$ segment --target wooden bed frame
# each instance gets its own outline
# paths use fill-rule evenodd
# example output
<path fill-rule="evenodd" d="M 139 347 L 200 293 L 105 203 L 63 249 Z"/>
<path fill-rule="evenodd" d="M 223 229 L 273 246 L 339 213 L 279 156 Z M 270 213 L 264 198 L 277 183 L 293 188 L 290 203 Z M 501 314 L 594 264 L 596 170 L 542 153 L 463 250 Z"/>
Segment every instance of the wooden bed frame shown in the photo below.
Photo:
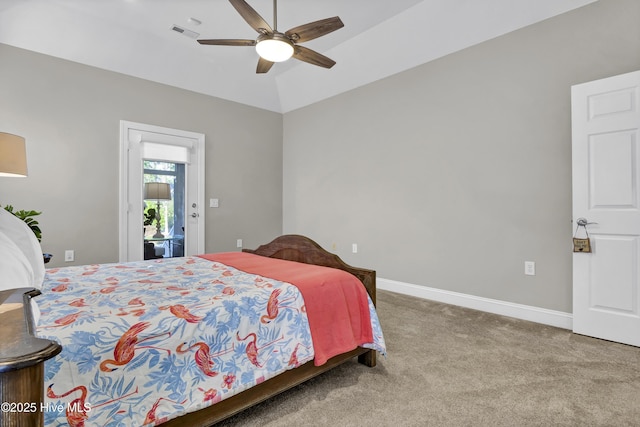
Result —
<path fill-rule="evenodd" d="M 0 292 L 0 402 L 32 402 L 38 405 L 37 413 L 0 411 L 0 425 L 5 426 L 42 425 L 43 420 L 39 405 L 43 400 L 43 362 L 61 352 L 60 346 L 54 342 L 34 338 L 34 326 L 29 299 L 40 292 L 27 289 Z M 211 406 L 168 421 L 162 425 L 167 427 L 182 426 L 210 426 L 286 390 L 296 386 L 357 356 L 360 363 L 373 368 L 376 363 L 376 350 L 357 348 L 349 352 L 334 357 L 321 366 L 315 366 L 312 361 L 276 376 L 262 383 Z M 347 271 L 355 276 L 363 283 L 373 302 L 376 303 L 376 271 L 352 267 L 342 261 L 337 255 L 329 253 L 309 238 L 298 235 L 284 235 L 254 250 L 242 250 L 258 255 L 330 267 Z M 21 311 L 14 308 L 6 313 L 2 311 L 8 295 L 22 296 L 24 304 L 20 304 Z"/>

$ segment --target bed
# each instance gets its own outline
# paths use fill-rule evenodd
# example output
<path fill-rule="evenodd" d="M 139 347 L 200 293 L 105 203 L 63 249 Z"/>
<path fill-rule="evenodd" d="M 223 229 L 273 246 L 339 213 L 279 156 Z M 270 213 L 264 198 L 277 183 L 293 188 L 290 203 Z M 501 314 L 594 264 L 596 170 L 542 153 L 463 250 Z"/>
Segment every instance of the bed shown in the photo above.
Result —
<path fill-rule="evenodd" d="M 36 414 L 7 414 L 17 417 L 38 415 L 48 425 L 123 425 L 204 426 L 211 425 L 355 357 L 366 366 L 376 366 L 376 352 L 385 352 L 384 340 L 375 311 L 375 271 L 351 267 L 306 237 L 287 234 L 255 250 L 133 263 L 49 269 L 43 279 L 42 295 L 26 286 L 11 295 L 22 295 L 24 303 L 19 311 L 26 327 L 20 332 L 43 347 L 28 363 L 40 369 L 30 375 L 44 377 L 38 396 L 19 398 L 40 405 Z M 367 298 L 367 305 L 347 303 L 348 319 L 352 326 L 347 339 L 332 350 L 322 342 L 340 336 L 337 326 L 325 325 L 325 337 L 306 325 L 320 324 L 311 309 L 323 298 L 310 297 L 303 284 L 299 289 L 276 275 L 287 269 L 281 263 L 286 263 L 303 276 L 325 275 L 327 268 L 354 279 Z M 0 374 L 24 371 L 25 363 L 17 364 L 18 355 L 0 353 Z M 5 378 L 0 390 L 3 402 L 8 401 L 14 385 L 12 378 Z M 138 288 L 118 294 L 124 282 L 133 280 Z M 167 365 L 180 365 L 183 369 L 177 374 L 167 374 Z M 162 367 L 161 372 L 140 373 L 145 366 Z M 248 271 L 266 266 L 269 276 Z M 226 331 L 226 335 L 213 336 L 212 329 Z M 36 328 L 31 312 L 40 312 Z M 329 292 L 330 284 L 322 282 L 322 292 Z M 0 334 L 17 335 L 16 331 L 0 330 Z M 331 298 L 331 306 L 343 299 L 342 293 L 339 298 Z M 6 418 L 2 425 L 18 425 Z M 196 335 L 196 329 L 205 330 L 205 336 Z M 87 350 L 97 341 L 99 350 Z M 172 278 L 170 283 L 162 282 L 159 277 Z M 249 324 L 258 328 L 254 333 L 247 329 Z M 111 301 L 106 305 L 98 305 L 98 300 Z M 80 286 L 77 278 L 89 278 Z M 161 316 L 158 325 L 153 324 L 155 316 Z M 134 383 L 133 378 L 143 378 L 143 382 Z"/>

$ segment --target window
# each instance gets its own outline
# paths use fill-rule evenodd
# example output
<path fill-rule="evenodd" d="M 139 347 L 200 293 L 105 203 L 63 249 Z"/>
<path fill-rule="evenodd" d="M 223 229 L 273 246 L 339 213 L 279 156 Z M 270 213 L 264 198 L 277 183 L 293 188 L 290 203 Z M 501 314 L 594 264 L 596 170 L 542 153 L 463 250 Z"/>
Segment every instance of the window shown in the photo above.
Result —
<path fill-rule="evenodd" d="M 160 217 L 159 228 L 155 219 L 151 225 L 145 226 L 144 238 L 149 239 L 158 231 L 169 240 L 152 242 L 155 247 L 153 252 L 145 251 L 145 259 L 156 257 L 175 257 L 184 255 L 185 193 L 185 164 L 159 161 L 143 160 L 143 167 L 144 172 L 143 183 L 158 182 L 169 184 L 171 191 L 171 200 L 144 200 L 144 213 L 148 213 L 150 209 L 159 210 Z"/>

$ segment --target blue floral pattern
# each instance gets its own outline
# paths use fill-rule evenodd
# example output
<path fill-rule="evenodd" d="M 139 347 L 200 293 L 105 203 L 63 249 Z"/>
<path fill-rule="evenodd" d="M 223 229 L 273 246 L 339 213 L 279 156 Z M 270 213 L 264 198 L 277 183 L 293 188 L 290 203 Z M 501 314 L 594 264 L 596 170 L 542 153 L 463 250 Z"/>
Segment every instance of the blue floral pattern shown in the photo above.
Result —
<path fill-rule="evenodd" d="M 47 270 L 42 295 L 36 298 L 41 314 L 37 329 L 39 336 L 55 340 L 62 344 L 62 353 L 45 363 L 45 404 L 57 410 L 45 410 L 45 425 L 95 426 L 156 425 L 169 419 L 210 405 L 313 359 L 313 346 L 303 299 L 297 288 L 290 284 L 242 272 L 226 265 L 194 257 L 186 257 L 127 263 L 67 267 Z M 369 302 L 375 341 L 367 346 L 384 352 L 384 342 L 373 304 Z"/>

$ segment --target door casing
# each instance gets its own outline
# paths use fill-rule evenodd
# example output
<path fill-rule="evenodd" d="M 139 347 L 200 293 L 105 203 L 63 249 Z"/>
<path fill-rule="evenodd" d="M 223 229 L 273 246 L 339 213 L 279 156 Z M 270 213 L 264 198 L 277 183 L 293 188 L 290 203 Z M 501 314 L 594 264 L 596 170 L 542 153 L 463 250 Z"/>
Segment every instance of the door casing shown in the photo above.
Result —
<path fill-rule="evenodd" d="M 172 147 L 176 152 L 185 154 L 186 172 L 185 239 L 185 255 L 193 255 L 205 252 L 204 238 L 205 234 L 204 207 L 204 183 L 205 135 L 199 133 L 121 120 L 120 125 L 120 165 L 119 204 L 119 262 L 143 260 L 142 236 L 143 232 L 142 216 L 143 158 L 143 144 L 164 145 Z"/>

